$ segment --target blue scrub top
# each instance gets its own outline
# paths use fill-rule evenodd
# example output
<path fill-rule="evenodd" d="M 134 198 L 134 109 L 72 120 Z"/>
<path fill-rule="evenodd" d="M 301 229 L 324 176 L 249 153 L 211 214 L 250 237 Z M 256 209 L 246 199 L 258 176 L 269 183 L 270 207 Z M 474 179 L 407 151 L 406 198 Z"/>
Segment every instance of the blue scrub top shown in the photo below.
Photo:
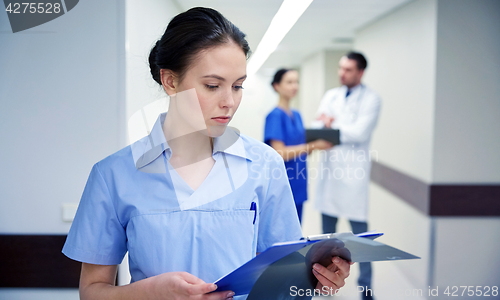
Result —
<path fill-rule="evenodd" d="M 223 135 L 215 139 L 213 154 L 215 164 L 203 183 L 194 191 L 187 185 L 170 164 L 171 150 L 165 139 L 162 127 L 166 114 L 161 114 L 155 124 L 150 135 L 96 163 L 92 169 L 62 253 L 68 257 L 81 262 L 104 265 L 117 265 L 129 251 L 129 266 L 133 282 L 166 272 L 186 271 L 208 282 L 213 282 L 240 266 L 275 243 L 300 239 L 302 235 L 283 161 L 273 149 L 228 127 Z"/>
<path fill-rule="evenodd" d="M 269 113 L 266 118 L 264 137 L 264 142 L 269 145 L 272 139 L 281 141 L 287 146 L 292 146 L 306 143 L 305 131 L 299 112 L 295 110 L 291 110 L 294 115 L 290 116 L 281 109 L 277 107 Z M 297 204 L 301 204 L 307 200 L 307 168 L 306 163 L 307 153 L 304 152 L 303 154 L 296 158 L 285 162 L 285 165 L 296 205 Z"/>

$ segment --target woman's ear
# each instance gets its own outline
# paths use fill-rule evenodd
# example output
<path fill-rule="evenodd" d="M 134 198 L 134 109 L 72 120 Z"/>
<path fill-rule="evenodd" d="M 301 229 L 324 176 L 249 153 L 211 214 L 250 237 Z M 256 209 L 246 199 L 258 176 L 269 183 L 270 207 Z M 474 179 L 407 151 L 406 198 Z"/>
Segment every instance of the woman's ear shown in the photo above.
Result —
<path fill-rule="evenodd" d="M 160 72 L 162 85 L 168 95 L 170 96 L 177 93 L 176 89 L 177 83 L 177 77 L 173 71 L 166 69 L 161 69 Z"/>
<path fill-rule="evenodd" d="M 275 92 L 279 93 L 278 88 L 277 90 L 278 83 L 273 83 L 272 86 L 275 91 Z"/>

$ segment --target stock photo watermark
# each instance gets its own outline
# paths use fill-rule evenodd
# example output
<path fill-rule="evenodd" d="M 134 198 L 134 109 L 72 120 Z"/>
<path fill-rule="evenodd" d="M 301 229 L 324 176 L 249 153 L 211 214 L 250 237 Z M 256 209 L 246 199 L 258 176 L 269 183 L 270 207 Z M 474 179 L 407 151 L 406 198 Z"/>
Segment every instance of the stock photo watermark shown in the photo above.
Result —
<path fill-rule="evenodd" d="M 316 150 L 320 154 L 316 156 L 309 156 L 309 160 L 303 154 L 308 152 L 299 152 L 294 158 L 286 163 L 294 165 L 293 167 L 287 167 L 285 173 L 281 169 L 275 168 L 264 173 L 268 180 L 272 179 L 276 180 L 286 176 L 290 179 L 318 179 L 339 180 L 343 179 L 352 180 L 363 180 L 368 178 L 369 172 L 364 163 L 374 161 L 378 161 L 378 152 L 375 150 L 366 151 L 361 149 L 355 150 L 351 149 L 343 151 L 332 150 Z M 265 162 L 280 161 L 280 156 L 276 156 L 275 153 L 280 151 L 271 150 L 263 153 L 260 148 L 253 147 L 249 150 L 257 159 Z M 258 176 L 262 176 L 262 168 L 266 171 L 267 165 L 254 165 L 250 168 L 251 174 L 251 178 L 258 179 Z M 310 167 L 300 167 L 302 162 L 308 162 Z"/>
<path fill-rule="evenodd" d="M 499 293 L 498 286 L 430 286 L 426 288 L 414 288 L 385 290 L 384 295 L 390 295 L 401 297 L 498 297 Z M 351 296 L 366 295 L 375 297 L 376 296 L 373 290 L 367 287 L 361 286 L 357 286 L 355 290 L 335 289 L 327 287 L 323 287 L 320 289 L 302 289 L 295 286 L 290 286 L 290 296 L 294 297 L 301 296 Z"/>
<path fill-rule="evenodd" d="M 285 168 L 280 167 L 283 161 L 284 153 L 271 148 L 266 149 L 261 146 L 254 146 L 245 149 L 254 162 L 248 169 L 238 171 L 246 173 L 250 179 L 278 180 L 284 178 L 291 179 L 298 179 L 359 180 L 368 180 L 370 171 L 368 163 L 372 161 L 378 161 L 378 151 L 355 147 L 351 145 L 338 150 L 337 146 L 326 150 L 315 150 L 318 155 L 310 155 L 308 151 L 301 150 L 294 153 L 293 159 L 287 161 Z M 176 143 L 184 143 L 189 142 L 194 144 L 194 140 L 206 137 L 212 139 L 212 144 L 219 146 L 213 151 L 225 152 L 237 143 L 241 143 L 240 133 L 238 129 L 230 126 L 207 127 L 204 118 L 195 89 L 190 89 L 171 96 L 169 104 L 165 103 L 161 105 L 166 111 L 168 106 L 172 104 L 182 115 L 188 117 L 189 128 L 185 128 L 173 139 L 165 142 L 169 145 Z M 157 157 L 156 153 L 162 148 L 162 139 L 151 132 L 151 121 L 146 120 L 145 107 L 133 115 L 129 120 L 129 131 L 134 131 L 136 126 L 144 129 L 137 131 L 148 136 L 147 140 L 143 140 L 132 144 L 132 150 L 137 169 L 143 172 L 162 173 L 168 171 L 163 163 L 150 164 L 149 155 Z M 210 157 L 214 153 L 206 153 L 196 156 L 196 160 L 188 161 L 189 165 Z M 162 126 L 162 121 L 154 126 Z"/>
<path fill-rule="evenodd" d="M 26 2 L 20 1 L 4 0 L 5 10 L 8 16 L 12 31 L 14 33 L 26 30 L 43 24 L 53 20 L 63 15 L 73 9 L 78 4 L 79 0 L 57 0 L 35 1 Z"/>
<path fill-rule="evenodd" d="M 335 289 L 330 287 L 324 286 L 320 289 L 303 289 L 296 286 L 290 286 L 290 296 L 294 297 L 298 296 L 301 297 L 305 296 L 309 297 L 314 296 L 312 297 L 319 296 L 354 296 L 347 293 L 354 293 L 352 292 L 347 292 L 343 289 Z M 356 289 L 355 294 L 363 294 L 367 295 L 374 296 L 374 294 L 372 290 L 366 287 L 358 286 Z"/>
<path fill-rule="evenodd" d="M 155 174 L 164 174 L 171 178 L 177 178 L 178 174 L 198 163 L 211 158 L 226 168 L 227 180 L 218 181 L 213 193 L 197 202 L 181 199 L 181 209 L 186 209 L 215 200 L 229 194 L 243 186 L 249 179 L 264 182 L 278 181 L 283 182 L 296 178 L 309 179 L 321 178 L 364 182 L 369 179 L 369 161 L 378 159 L 378 151 L 344 145 L 339 152 L 335 147 L 329 150 L 315 150 L 318 155 L 311 155 L 307 152 L 298 152 L 294 159 L 284 162 L 283 155 L 274 149 L 261 143 L 248 143 L 244 141 L 249 137 L 242 136 L 237 128 L 208 122 L 202 111 L 195 88 L 170 95 L 168 102 L 152 104 L 155 109 L 151 109 L 147 106 L 136 112 L 129 118 L 128 125 L 130 147 L 136 169 L 141 172 Z M 171 149 L 177 145 L 189 145 L 192 151 L 187 160 L 177 164 L 178 159 L 171 163 L 171 159 L 174 154 Z M 177 119 L 175 124 L 183 123 L 173 131 L 168 132 L 173 119 L 167 120 L 168 111 L 175 111 Z M 202 147 L 207 144 L 211 147 Z"/>

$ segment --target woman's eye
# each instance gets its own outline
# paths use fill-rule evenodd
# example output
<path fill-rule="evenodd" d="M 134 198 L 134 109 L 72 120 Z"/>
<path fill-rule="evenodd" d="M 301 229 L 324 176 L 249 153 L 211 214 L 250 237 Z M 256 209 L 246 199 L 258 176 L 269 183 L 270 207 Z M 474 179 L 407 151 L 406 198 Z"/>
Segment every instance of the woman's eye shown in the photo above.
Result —
<path fill-rule="evenodd" d="M 211 90 L 214 90 L 218 88 L 218 86 L 212 85 L 208 85 L 207 83 L 206 87 Z"/>
<path fill-rule="evenodd" d="M 234 86 L 232 87 L 236 90 L 239 90 L 244 89 L 243 86 Z"/>

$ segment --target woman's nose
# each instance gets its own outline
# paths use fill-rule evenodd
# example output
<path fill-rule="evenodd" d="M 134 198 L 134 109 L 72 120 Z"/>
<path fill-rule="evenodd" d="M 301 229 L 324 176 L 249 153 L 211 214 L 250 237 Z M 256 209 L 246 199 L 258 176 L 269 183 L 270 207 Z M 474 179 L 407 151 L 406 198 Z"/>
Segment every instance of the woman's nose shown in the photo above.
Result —
<path fill-rule="evenodd" d="M 220 103 L 221 107 L 233 108 L 235 102 L 234 101 L 232 90 L 232 89 L 230 90 L 225 92 L 222 99 Z"/>

